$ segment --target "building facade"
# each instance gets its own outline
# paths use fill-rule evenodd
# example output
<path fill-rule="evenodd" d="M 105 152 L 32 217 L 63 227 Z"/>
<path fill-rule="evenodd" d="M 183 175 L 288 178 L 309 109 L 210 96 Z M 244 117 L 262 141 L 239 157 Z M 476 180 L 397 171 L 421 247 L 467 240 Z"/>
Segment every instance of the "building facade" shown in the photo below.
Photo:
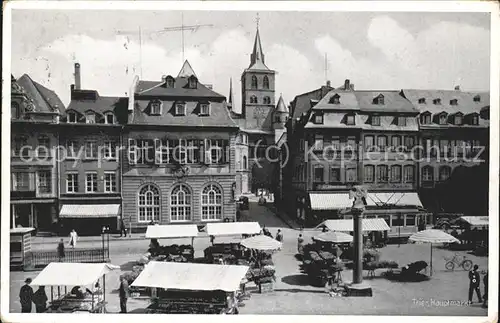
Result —
<path fill-rule="evenodd" d="M 56 125 L 64 112 L 64 105 L 56 94 L 33 80 L 26 74 L 16 80 L 12 75 L 11 82 L 11 190 L 10 194 L 11 200 L 11 227 L 33 227 L 42 232 L 51 232 L 56 225 L 58 216 L 58 196 L 59 192 L 57 164 L 58 156 L 58 133 Z"/>
<path fill-rule="evenodd" d="M 143 228 L 152 222 L 163 224 L 176 223 L 193 223 L 200 224 L 219 221 L 235 221 L 236 216 L 235 191 L 236 182 L 235 141 L 239 126 L 231 119 L 225 97 L 215 92 L 200 82 L 187 60 L 176 77 L 168 75 L 157 81 L 136 80 L 130 92 L 128 115 L 128 121 L 123 133 L 123 140 L 127 148 L 121 152 L 123 175 L 122 195 L 123 199 L 123 217 L 127 225 L 132 229 Z"/>

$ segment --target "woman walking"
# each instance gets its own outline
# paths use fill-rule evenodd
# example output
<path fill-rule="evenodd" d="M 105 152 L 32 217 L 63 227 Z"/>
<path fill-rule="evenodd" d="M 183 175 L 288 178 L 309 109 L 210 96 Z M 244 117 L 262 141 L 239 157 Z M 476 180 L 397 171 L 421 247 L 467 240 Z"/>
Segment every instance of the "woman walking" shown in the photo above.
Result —
<path fill-rule="evenodd" d="M 70 240 L 69 245 L 74 249 L 76 247 L 76 243 L 78 238 L 78 236 L 75 230 L 73 229 L 70 233 Z"/>

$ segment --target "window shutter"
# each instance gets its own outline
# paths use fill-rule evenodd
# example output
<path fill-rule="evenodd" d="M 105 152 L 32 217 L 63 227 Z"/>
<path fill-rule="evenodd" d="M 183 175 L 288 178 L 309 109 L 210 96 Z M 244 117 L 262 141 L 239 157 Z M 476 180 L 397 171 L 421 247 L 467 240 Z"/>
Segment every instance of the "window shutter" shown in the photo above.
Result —
<path fill-rule="evenodd" d="M 200 140 L 198 141 L 199 153 L 199 159 L 200 163 L 203 163 L 205 161 L 204 140 Z"/>
<path fill-rule="evenodd" d="M 211 141 L 207 139 L 204 140 L 205 150 L 205 163 L 207 164 L 211 164 L 211 150 L 210 152 L 211 145 Z"/>
<path fill-rule="evenodd" d="M 136 140 L 134 139 L 129 138 L 128 141 L 129 145 L 128 148 L 128 152 L 129 164 L 136 164 L 137 162 L 137 153 Z"/>
<path fill-rule="evenodd" d="M 154 140 L 155 158 L 154 156 L 155 164 L 161 164 L 162 162 L 162 147 L 160 139 L 155 138 Z"/>
<path fill-rule="evenodd" d="M 224 159 L 223 163 L 230 163 L 230 150 L 229 141 L 227 140 L 223 140 L 223 147 Z"/>

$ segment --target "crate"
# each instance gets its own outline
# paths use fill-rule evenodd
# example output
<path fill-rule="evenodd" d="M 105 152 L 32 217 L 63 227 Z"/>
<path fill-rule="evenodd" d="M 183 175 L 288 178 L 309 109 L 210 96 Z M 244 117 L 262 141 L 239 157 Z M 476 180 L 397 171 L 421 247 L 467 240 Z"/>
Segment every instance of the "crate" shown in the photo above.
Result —
<path fill-rule="evenodd" d="M 268 283 L 263 283 L 259 284 L 259 293 L 269 293 L 274 291 L 274 286 L 273 282 L 266 282 Z"/>

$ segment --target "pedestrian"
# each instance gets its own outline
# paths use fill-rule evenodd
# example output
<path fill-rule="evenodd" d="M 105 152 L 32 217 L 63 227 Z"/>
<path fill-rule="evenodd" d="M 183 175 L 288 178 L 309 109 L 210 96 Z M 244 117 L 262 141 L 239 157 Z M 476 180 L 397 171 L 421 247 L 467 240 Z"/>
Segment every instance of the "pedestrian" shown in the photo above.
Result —
<path fill-rule="evenodd" d="M 46 294 L 44 286 L 39 286 L 39 289 L 34 293 L 33 298 L 33 302 L 35 305 L 36 313 L 42 313 L 46 311 L 46 304 L 48 300 L 48 298 Z"/>
<path fill-rule="evenodd" d="M 302 234 L 299 234 L 299 235 L 297 239 L 297 246 L 298 254 L 302 254 L 303 250 L 304 238 L 303 240 Z"/>
<path fill-rule="evenodd" d="M 219 264 L 224 265 L 225 264 L 223 256 L 221 255 L 218 260 Z"/>
<path fill-rule="evenodd" d="M 488 308 L 488 273 L 487 271 L 483 278 L 484 289 L 483 302 L 482 307 L 484 308 Z"/>
<path fill-rule="evenodd" d="M 127 235 L 127 231 L 123 218 L 120 218 L 120 237 L 122 237 L 122 234 L 125 238 Z"/>
<path fill-rule="evenodd" d="M 61 262 L 64 260 L 65 256 L 65 251 L 64 240 L 61 238 L 58 244 L 57 249 L 58 261 Z"/>
<path fill-rule="evenodd" d="M 73 229 L 72 230 L 70 233 L 70 240 L 69 245 L 74 249 L 76 247 L 76 243 L 78 238 L 77 232 Z"/>
<path fill-rule="evenodd" d="M 480 290 L 480 275 L 478 271 L 478 266 L 477 263 L 469 273 L 469 281 L 470 279 L 469 286 L 469 302 L 472 303 L 473 293 L 475 290 L 480 304 L 482 301 Z"/>
<path fill-rule="evenodd" d="M 32 309 L 33 295 L 33 290 L 30 285 L 33 279 L 29 278 L 28 277 L 25 281 L 25 285 L 22 286 L 20 290 L 19 296 L 21 305 L 21 313 L 31 313 Z"/>
<path fill-rule="evenodd" d="M 120 305 L 120 313 L 127 313 L 127 301 L 130 293 L 129 289 L 129 285 L 126 279 L 125 280 L 125 276 L 121 275 L 120 278 L 121 282 L 120 283 L 119 291 Z"/>
<path fill-rule="evenodd" d="M 280 242 L 283 242 L 283 235 L 280 229 L 278 229 L 276 236 L 276 240 Z"/>

